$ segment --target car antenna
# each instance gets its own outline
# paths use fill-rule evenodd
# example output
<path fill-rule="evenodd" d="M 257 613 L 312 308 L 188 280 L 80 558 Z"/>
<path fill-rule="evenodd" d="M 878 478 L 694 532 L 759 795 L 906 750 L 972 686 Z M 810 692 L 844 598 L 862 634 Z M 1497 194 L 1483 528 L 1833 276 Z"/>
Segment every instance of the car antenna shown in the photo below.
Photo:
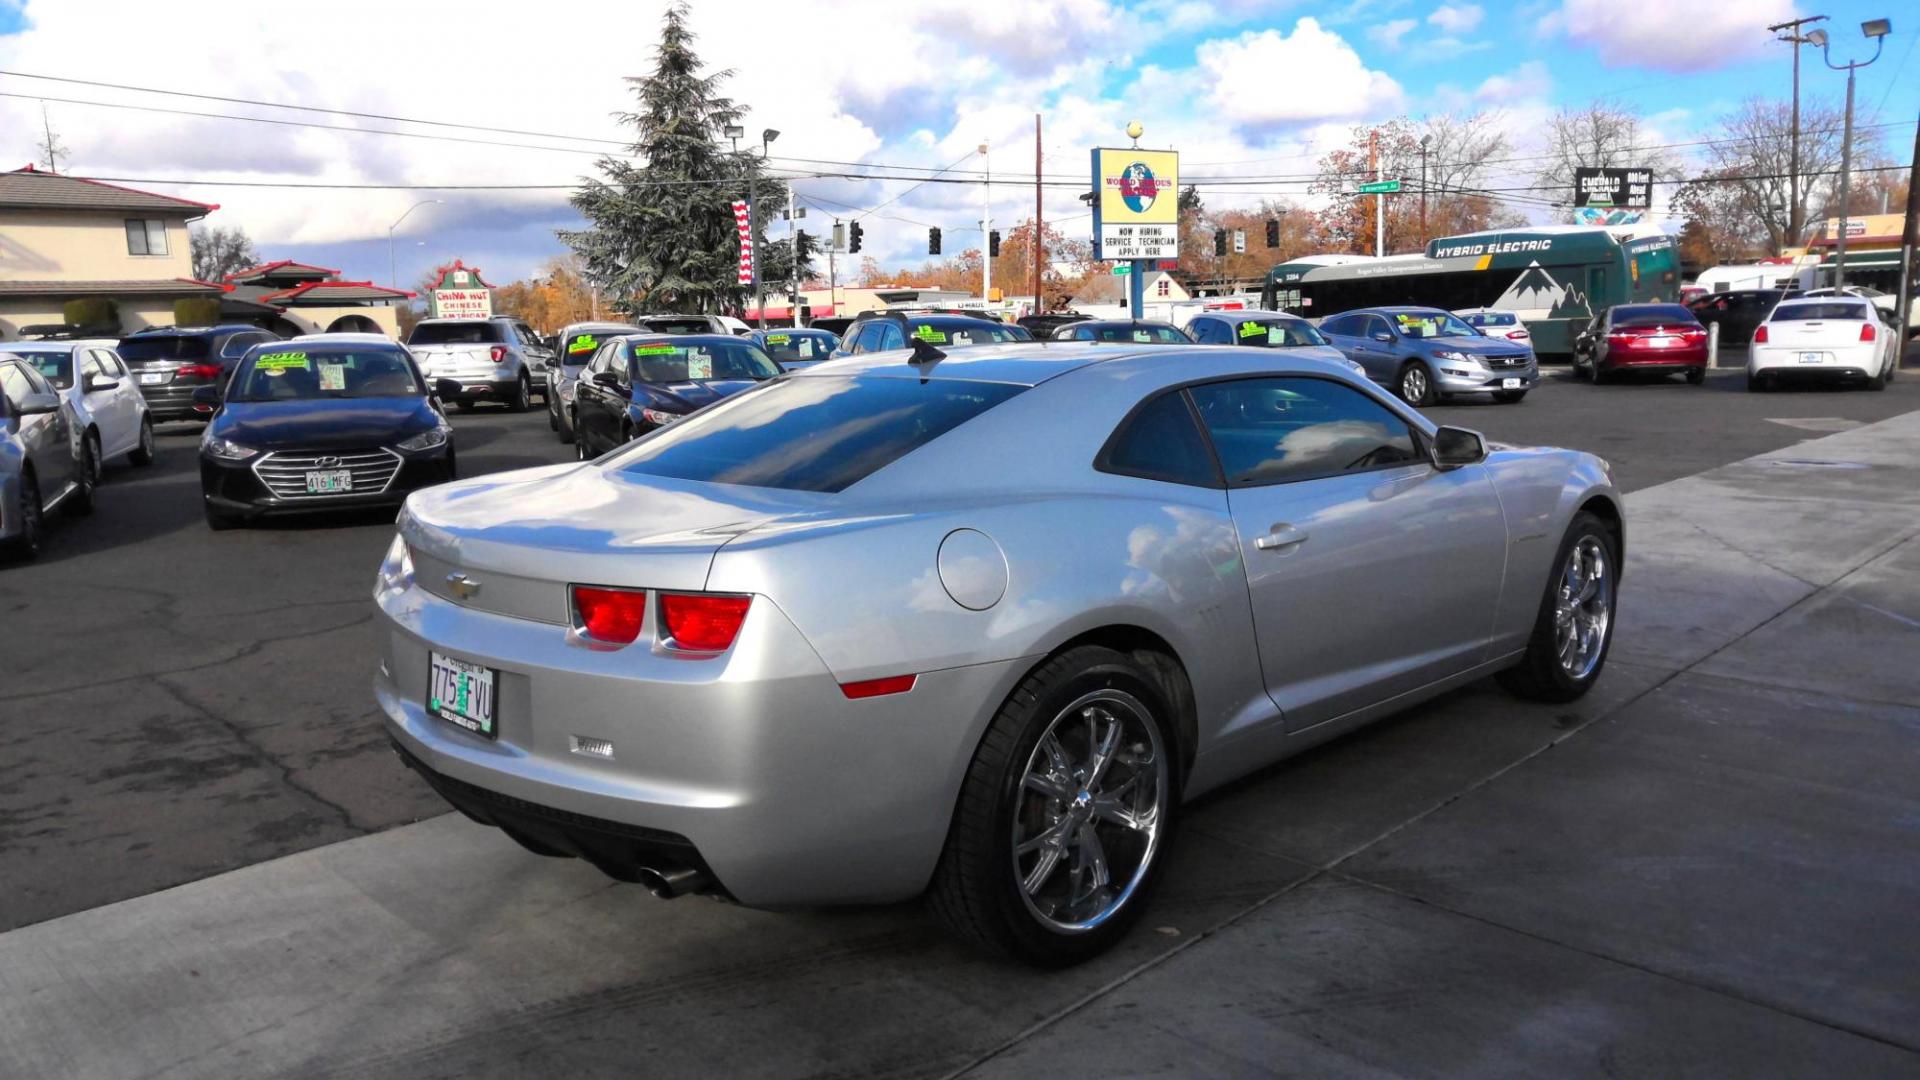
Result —
<path fill-rule="evenodd" d="M 916 335 L 912 338 L 911 355 L 907 360 L 912 365 L 917 366 L 934 363 L 945 358 L 947 354 L 936 348 L 924 338 Z"/>

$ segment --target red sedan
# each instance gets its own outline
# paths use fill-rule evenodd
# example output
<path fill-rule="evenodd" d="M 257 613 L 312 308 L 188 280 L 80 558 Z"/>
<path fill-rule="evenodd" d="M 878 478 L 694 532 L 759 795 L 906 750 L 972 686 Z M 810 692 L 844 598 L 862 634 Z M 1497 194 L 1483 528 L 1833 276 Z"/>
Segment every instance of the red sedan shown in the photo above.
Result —
<path fill-rule="evenodd" d="M 1707 330 L 1687 307 L 1675 304 L 1633 304 L 1611 307 L 1575 341 L 1574 376 L 1588 378 L 1599 384 L 1627 371 L 1661 374 L 1681 373 L 1693 386 L 1704 383 L 1708 367 Z"/>

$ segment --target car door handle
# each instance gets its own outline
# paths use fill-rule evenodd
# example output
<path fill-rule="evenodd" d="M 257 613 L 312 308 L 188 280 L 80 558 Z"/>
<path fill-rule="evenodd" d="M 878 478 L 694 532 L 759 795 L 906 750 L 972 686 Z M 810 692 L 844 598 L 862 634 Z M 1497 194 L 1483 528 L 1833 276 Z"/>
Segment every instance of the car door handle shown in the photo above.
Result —
<path fill-rule="evenodd" d="M 1256 539 L 1255 546 L 1261 550 L 1280 550 L 1292 547 L 1302 543 L 1308 539 L 1307 532 L 1283 523 L 1272 526 L 1269 534 Z"/>

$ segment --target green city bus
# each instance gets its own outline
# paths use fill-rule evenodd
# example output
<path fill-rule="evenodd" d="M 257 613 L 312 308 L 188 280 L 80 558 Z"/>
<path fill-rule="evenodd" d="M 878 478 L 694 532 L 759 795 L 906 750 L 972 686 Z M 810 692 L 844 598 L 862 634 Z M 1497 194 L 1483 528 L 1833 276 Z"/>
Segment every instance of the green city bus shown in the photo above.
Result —
<path fill-rule="evenodd" d="M 1484 232 L 1432 240 L 1423 254 L 1380 258 L 1312 257 L 1275 266 L 1265 277 L 1261 307 L 1319 318 L 1358 308 L 1391 305 L 1415 305 L 1457 310 L 1482 307 L 1514 312 L 1526 324 L 1536 353 L 1570 355 L 1573 339 L 1595 314 L 1617 304 L 1640 302 L 1678 302 L 1679 262 L 1672 239 L 1652 226 L 1603 227 L 1547 226 Z"/>

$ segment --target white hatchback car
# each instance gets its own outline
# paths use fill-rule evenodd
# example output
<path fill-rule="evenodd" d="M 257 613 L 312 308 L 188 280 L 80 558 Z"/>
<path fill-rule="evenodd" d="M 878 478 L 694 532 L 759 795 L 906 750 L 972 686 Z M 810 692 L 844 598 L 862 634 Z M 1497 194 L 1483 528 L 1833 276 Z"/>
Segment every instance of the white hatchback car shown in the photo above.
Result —
<path fill-rule="evenodd" d="M 57 394 L 70 404 L 85 433 L 86 443 L 79 448 L 86 455 L 92 481 L 99 482 L 102 464 L 123 454 L 132 465 L 150 465 L 154 458 L 154 437 L 148 404 L 116 350 L 112 339 L 0 343 L 0 353 L 14 353 L 34 366 L 52 384 Z"/>
<path fill-rule="evenodd" d="M 1888 318 L 1867 299 L 1851 296 L 1826 296 L 1811 298 L 1795 297 L 1781 301 L 1754 332 L 1748 358 L 1748 388 L 1755 391 L 1770 389 L 1783 381 L 1822 381 L 1863 383 L 1870 390 L 1882 390 L 1894 376 L 1899 356 L 1899 337 Z"/>

